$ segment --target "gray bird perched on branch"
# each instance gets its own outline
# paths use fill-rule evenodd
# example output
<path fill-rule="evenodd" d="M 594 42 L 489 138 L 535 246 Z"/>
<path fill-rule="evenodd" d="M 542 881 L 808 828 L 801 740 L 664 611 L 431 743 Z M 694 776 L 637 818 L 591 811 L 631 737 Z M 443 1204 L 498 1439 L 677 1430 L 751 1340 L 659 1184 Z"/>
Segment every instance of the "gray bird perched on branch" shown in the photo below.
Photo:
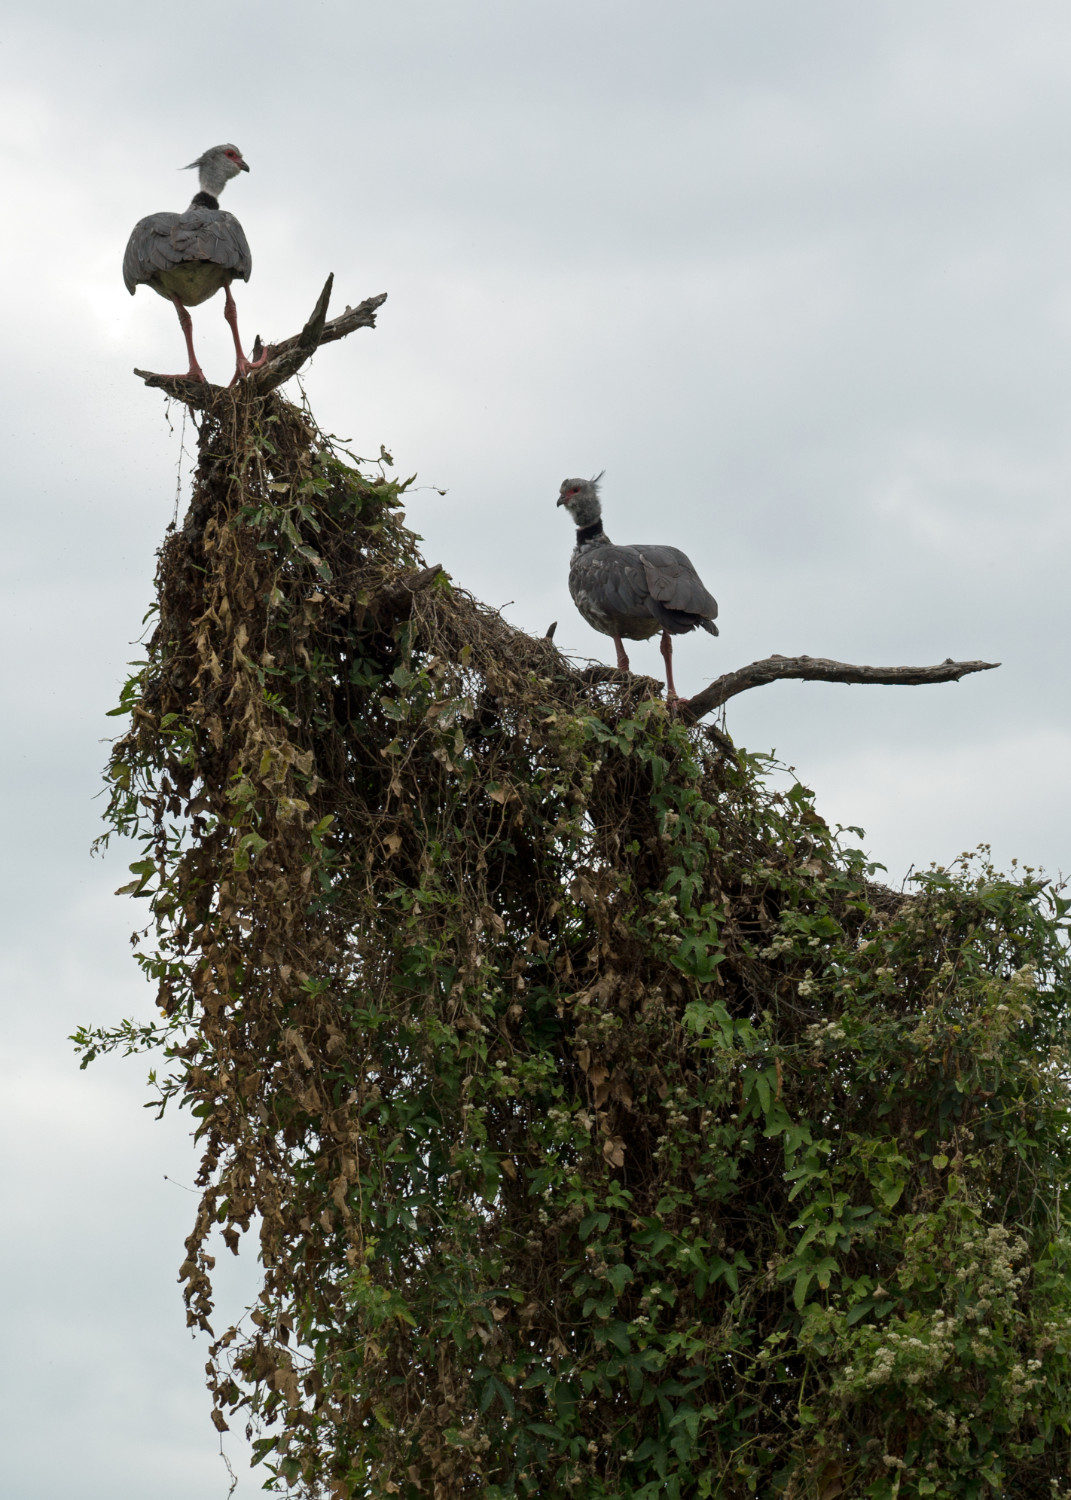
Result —
<path fill-rule="evenodd" d="M 236 379 L 257 366 L 244 356 L 239 336 L 236 307 L 229 285 L 235 277 L 248 281 L 251 271 L 251 253 L 239 220 L 219 208 L 218 197 L 229 180 L 249 168 L 237 147 L 224 143 L 209 150 L 183 170 L 199 169 L 199 190 L 184 213 L 159 212 L 140 219 L 129 238 L 123 261 L 124 282 L 131 295 L 143 283 L 174 304 L 184 333 L 190 362 L 187 378 L 206 382 L 193 348 L 192 323 L 187 309 L 207 300 L 223 288 L 225 293 L 224 316 L 231 328 L 237 356 Z"/>
<path fill-rule="evenodd" d="M 602 474 L 590 480 L 575 478 L 563 480 L 557 505 L 566 507 L 578 528 L 570 566 L 569 591 L 581 615 L 594 629 L 613 638 L 619 671 L 629 671 L 629 662 L 621 639 L 645 640 L 662 630 L 661 650 L 666 666 L 667 701 L 678 701 L 672 673 L 672 636 L 692 631 L 698 626 L 716 637 L 718 604 L 706 589 L 688 557 L 675 547 L 649 544 L 614 545 L 603 531 L 598 487 Z"/>

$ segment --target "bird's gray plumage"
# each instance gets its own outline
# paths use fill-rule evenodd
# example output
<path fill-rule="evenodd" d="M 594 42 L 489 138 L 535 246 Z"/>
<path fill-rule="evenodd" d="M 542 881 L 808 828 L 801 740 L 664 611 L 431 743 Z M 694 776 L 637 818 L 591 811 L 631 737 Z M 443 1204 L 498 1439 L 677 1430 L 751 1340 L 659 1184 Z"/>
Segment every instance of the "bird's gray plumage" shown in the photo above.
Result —
<path fill-rule="evenodd" d="M 139 284 L 147 284 L 166 298 L 176 293 L 187 307 L 200 304 L 232 279 L 250 280 L 251 254 L 241 223 L 228 211 L 192 204 L 184 213 L 158 212 L 143 218 L 135 227 L 126 248 L 123 263 L 123 279 L 131 295 Z"/>
<path fill-rule="evenodd" d="M 149 285 L 165 299 L 177 295 L 186 307 L 198 305 L 234 279 L 250 280 L 251 255 L 244 231 L 234 215 L 202 200 L 216 198 L 231 177 L 248 168 L 236 147 L 225 144 L 212 148 L 190 166 L 199 170 L 200 190 L 184 213 L 158 212 L 139 220 L 130 237 L 123 260 L 124 283 L 132 295 L 140 284 Z"/>
<path fill-rule="evenodd" d="M 267 358 L 266 349 L 254 364 L 244 356 L 238 331 L 237 310 L 229 287 L 234 279 L 249 280 L 252 262 L 248 243 L 238 219 L 219 208 L 218 195 L 230 179 L 249 168 L 237 147 L 227 143 L 211 148 L 189 166 L 198 170 L 200 189 L 184 213 L 158 212 L 140 220 L 130 236 L 123 259 L 123 281 L 132 295 L 139 285 L 147 285 L 174 305 L 186 342 L 190 365 L 185 379 L 206 380 L 194 353 L 189 307 L 198 306 L 221 289 L 225 290 L 224 315 L 231 328 L 237 359 L 235 380 L 249 373 Z"/>
<path fill-rule="evenodd" d="M 668 683 L 673 695 L 670 637 L 700 628 L 716 636 L 717 602 L 705 587 L 688 556 L 675 547 L 659 544 L 614 545 L 603 531 L 598 486 L 599 475 L 595 480 L 567 479 L 562 483 L 558 504 L 568 509 L 577 523 L 577 543 L 570 562 L 569 591 L 581 615 L 594 629 L 615 639 L 619 666 L 629 667 L 620 640 L 645 640 L 662 631 Z"/>

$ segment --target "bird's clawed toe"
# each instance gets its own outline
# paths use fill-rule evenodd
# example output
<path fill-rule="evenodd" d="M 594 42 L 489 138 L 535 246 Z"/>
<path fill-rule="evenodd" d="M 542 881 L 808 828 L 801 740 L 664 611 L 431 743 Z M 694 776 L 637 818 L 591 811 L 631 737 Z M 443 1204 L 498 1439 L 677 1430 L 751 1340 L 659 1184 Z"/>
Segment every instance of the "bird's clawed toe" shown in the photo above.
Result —
<path fill-rule="evenodd" d="M 256 360 L 249 360 L 242 356 L 237 363 L 235 374 L 230 383 L 231 387 L 235 385 L 239 379 L 244 378 L 264 366 L 268 361 L 268 353 L 266 349 Z"/>
<path fill-rule="evenodd" d="M 195 364 L 187 371 L 164 377 L 163 378 L 174 380 L 187 380 L 206 385 L 209 383 L 205 375 L 200 366 Z"/>

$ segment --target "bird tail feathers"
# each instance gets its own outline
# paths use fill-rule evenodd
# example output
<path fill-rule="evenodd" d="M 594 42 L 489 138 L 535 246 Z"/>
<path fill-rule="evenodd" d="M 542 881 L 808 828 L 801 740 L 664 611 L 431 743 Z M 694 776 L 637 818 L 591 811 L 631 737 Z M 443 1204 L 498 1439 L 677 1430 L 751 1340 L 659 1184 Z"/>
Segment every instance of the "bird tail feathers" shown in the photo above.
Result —
<path fill-rule="evenodd" d="M 647 599 L 648 607 L 663 629 L 672 635 L 684 634 L 700 627 L 715 635 L 719 633 L 712 620 L 691 612 L 671 608 L 652 596 Z"/>

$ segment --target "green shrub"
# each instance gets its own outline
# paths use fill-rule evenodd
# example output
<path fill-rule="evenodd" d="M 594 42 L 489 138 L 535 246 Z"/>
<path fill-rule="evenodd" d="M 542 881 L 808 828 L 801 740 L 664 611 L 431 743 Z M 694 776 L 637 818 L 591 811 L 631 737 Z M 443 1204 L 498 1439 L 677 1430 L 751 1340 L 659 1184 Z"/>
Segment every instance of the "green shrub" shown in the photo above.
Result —
<path fill-rule="evenodd" d="M 150 901 L 155 937 L 140 959 L 158 985 L 162 1019 L 78 1033 L 83 1053 L 162 1046 L 158 1101 L 190 1107 L 202 1151 L 201 1202 L 182 1266 L 191 1323 L 212 1332 L 212 1234 L 233 1249 L 257 1226 L 264 1287 L 248 1318 L 213 1339 L 210 1377 L 216 1426 L 246 1420 L 274 1482 L 311 1495 L 630 1497 L 1047 1496 L 1069 1493 L 1071 1246 L 1060 1215 L 1068 1164 L 1067 899 L 1030 869 L 1008 878 L 968 861 L 916 877 L 906 896 L 882 888 L 862 855 L 832 835 L 801 784 L 774 791 L 765 762 L 674 721 L 648 681 L 582 671 L 423 567 L 398 511 L 403 486 L 349 462 L 284 401 L 225 393 L 206 419 L 192 508 L 160 553 L 157 631 L 117 710 L 130 718 L 110 765 L 112 829 L 143 839 L 127 891 Z"/>

